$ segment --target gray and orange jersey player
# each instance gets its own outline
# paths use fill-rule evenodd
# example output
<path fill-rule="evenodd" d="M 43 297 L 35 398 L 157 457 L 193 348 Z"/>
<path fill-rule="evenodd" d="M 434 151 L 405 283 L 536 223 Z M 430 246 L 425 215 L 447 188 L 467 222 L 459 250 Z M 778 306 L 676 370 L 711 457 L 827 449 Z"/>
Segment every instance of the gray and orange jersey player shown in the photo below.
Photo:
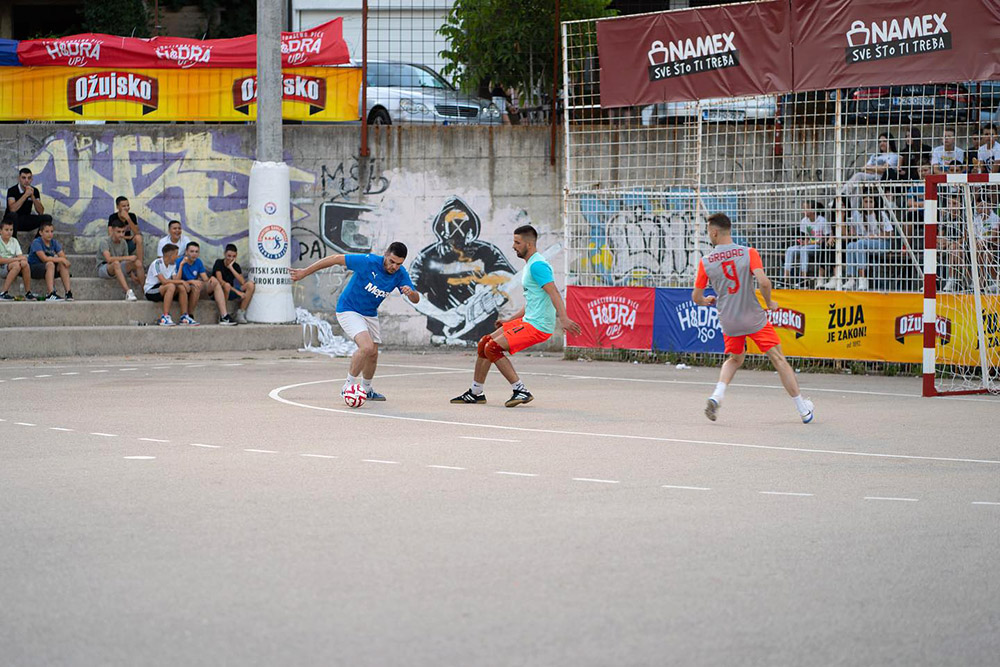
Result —
<path fill-rule="evenodd" d="M 715 422 L 727 387 L 745 360 L 746 339 L 750 338 L 771 361 L 788 393 L 793 399 L 803 423 L 810 423 L 814 416 L 814 407 L 811 401 L 802 398 L 794 372 L 781 351 L 780 340 L 759 303 L 756 292 L 758 286 L 769 310 L 777 309 L 777 304 L 771 299 L 772 285 L 763 268 L 760 257 L 756 249 L 734 243 L 731 234 L 731 220 L 725 214 L 716 213 L 708 217 L 708 234 L 714 250 L 699 262 L 692 300 L 699 306 L 716 305 L 723 332 L 727 357 L 722 367 L 716 389 L 707 401 L 705 415 Z M 705 296 L 704 291 L 710 285 L 718 296 Z"/>
<path fill-rule="evenodd" d="M 581 327 L 567 316 L 564 302 L 555 284 L 552 267 L 541 253 L 537 251 L 538 232 L 530 225 L 523 225 L 514 230 L 513 248 L 519 258 L 526 262 L 521 278 L 526 306 L 511 319 L 497 322 L 497 330 L 482 337 L 478 344 L 478 356 L 475 366 L 473 383 L 467 391 L 449 401 L 455 404 L 484 404 L 486 400 L 483 386 L 491 365 L 495 365 L 511 386 L 513 394 L 505 403 L 505 407 L 513 407 L 530 402 L 534 398 L 520 379 L 506 353 L 513 354 L 548 340 L 555 331 L 557 322 L 567 331 L 578 334 Z"/>

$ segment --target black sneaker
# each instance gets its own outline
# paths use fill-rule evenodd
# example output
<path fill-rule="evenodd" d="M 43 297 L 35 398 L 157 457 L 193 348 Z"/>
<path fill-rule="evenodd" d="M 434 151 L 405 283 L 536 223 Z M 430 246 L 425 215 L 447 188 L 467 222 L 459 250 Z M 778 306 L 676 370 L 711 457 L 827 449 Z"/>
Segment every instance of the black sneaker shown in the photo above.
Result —
<path fill-rule="evenodd" d="M 450 403 L 455 404 L 486 404 L 486 399 L 485 394 L 475 394 L 469 389 L 462 394 L 450 400 Z"/>
<path fill-rule="evenodd" d="M 64 299 L 58 295 L 54 290 L 45 298 L 45 301 L 50 302 L 54 302 L 63 301 Z"/>
<path fill-rule="evenodd" d="M 14 301 L 15 299 L 14 297 L 10 295 L 7 291 L 3 291 L 5 292 L 0 293 L 0 301 Z"/>
<path fill-rule="evenodd" d="M 39 298 L 36 295 L 29 291 L 25 293 L 24 298 L 27 301 L 35 301 Z"/>
<path fill-rule="evenodd" d="M 67 291 L 64 297 L 66 301 L 73 301 L 74 299 L 72 291 Z"/>
<path fill-rule="evenodd" d="M 505 402 L 505 407 L 514 407 L 531 402 L 533 398 L 532 394 L 526 390 L 514 390 L 514 391 L 510 399 Z"/>
<path fill-rule="evenodd" d="M 219 320 L 219 325 L 226 326 L 236 326 L 237 324 L 236 320 L 231 317 L 231 316 L 227 314 Z"/>

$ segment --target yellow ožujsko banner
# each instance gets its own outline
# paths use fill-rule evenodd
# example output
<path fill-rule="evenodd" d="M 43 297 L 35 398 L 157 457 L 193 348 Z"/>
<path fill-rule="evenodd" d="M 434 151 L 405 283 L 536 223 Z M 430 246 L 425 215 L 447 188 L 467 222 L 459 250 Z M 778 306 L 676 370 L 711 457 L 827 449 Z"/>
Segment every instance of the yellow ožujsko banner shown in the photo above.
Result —
<path fill-rule="evenodd" d="M 179 70 L 157 69 L 132 70 L 104 68 L 47 67 L 0 67 L 0 120 L 71 121 L 86 119 L 116 121 L 248 121 L 256 118 L 256 69 L 195 69 Z M 361 81 L 360 67 L 312 67 L 283 70 L 283 117 L 290 120 L 343 121 L 359 120 L 358 99 Z"/>
<path fill-rule="evenodd" d="M 788 356 L 915 363 L 922 362 L 923 338 L 923 297 L 918 294 L 775 290 L 772 296 L 780 308 L 768 314 L 781 339 L 783 352 Z M 972 295 L 940 295 L 937 300 L 937 359 L 942 362 L 973 366 L 980 365 L 977 319 Z M 1000 365 L 1000 296 L 982 296 L 985 344 L 993 366 Z M 758 353 L 757 347 L 748 341 L 749 352 Z"/>

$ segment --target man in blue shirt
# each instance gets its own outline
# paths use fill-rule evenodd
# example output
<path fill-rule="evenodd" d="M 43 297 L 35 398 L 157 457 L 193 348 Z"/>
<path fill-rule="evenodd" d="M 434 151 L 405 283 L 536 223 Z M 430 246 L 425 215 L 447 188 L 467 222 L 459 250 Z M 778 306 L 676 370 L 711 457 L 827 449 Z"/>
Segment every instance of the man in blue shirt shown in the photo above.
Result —
<path fill-rule="evenodd" d="M 470 389 L 449 402 L 457 404 L 478 404 L 486 402 L 483 386 L 491 365 L 495 364 L 504 377 L 510 382 L 513 392 L 512 397 L 505 402 L 505 407 L 515 407 L 533 400 L 532 394 L 528 391 L 504 353 L 514 354 L 549 339 L 555 330 L 557 320 L 564 329 L 579 335 L 580 325 L 568 318 L 564 302 L 555 284 L 552 267 L 536 247 L 538 234 L 531 225 L 523 225 L 514 230 L 513 248 L 518 257 L 527 261 L 521 274 L 526 306 L 510 320 L 497 322 L 498 330 L 480 338 L 473 382 Z"/>
<path fill-rule="evenodd" d="M 216 278 L 208 276 L 203 262 L 200 258 L 200 244 L 192 241 L 187 244 L 184 255 L 178 258 L 175 265 L 177 278 L 181 280 L 187 286 L 189 293 L 189 312 L 181 315 L 179 324 L 196 326 L 200 324 L 193 318 L 199 300 L 203 295 L 213 297 L 219 312 L 219 324 L 225 326 L 237 326 L 237 321 L 228 314 L 228 309 L 223 289 Z"/>
<path fill-rule="evenodd" d="M 298 281 L 316 271 L 334 266 L 344 266 L 353 272 L 353 276 L 339 298 L 336 310 L 338 322 L 348 337 L 354 340 L 358 348 L 352 357 L 348 376 L 343 389 L 357 383 L 358 376 L 362 376 L 362 386 L 369 401 L 385 401 L 385 396 L 373 390 L 372 383 L 377 364 L 378 348 L 381 343 L 378 308 L 387 296 L 396 288 L 414 304 L 420 300 L 408 273 L 402 265 L 407 255 L 407 247 L 401 242 L 392 242 L 384 256 L 373 254 L 337 254 L 321 259 L 304 269 L 291 269 L 290 273 L 292 281 Z"/>

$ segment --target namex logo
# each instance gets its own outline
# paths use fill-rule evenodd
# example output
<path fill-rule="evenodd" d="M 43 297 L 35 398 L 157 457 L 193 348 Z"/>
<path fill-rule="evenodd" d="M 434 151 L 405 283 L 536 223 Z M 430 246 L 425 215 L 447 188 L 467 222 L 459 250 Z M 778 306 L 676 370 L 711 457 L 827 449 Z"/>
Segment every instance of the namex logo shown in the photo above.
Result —
<path fill-rule="evenodd" d="M 732 67 L 739 65 L 739 51 L 735 44 L 735 32 L 721 32 L 693 38 L 678 39 L 665 45 L 661 40 L 653 41 L 647 54 L 649 62 L 648 72 L 650 81 L 657 81 L 686 75 Z"/>
<path fill-rule="evenodd" d="M 892 58 L 916 55 L 952 49 L 952 37 L 946 25 L 948 13 L 918 15 L 909 17 L 883 19 L 867 23 L 862 20 L 854 20 L 845 36 L 847 41 L 846 56 L 847 65 Z"/>
<path fill-rule="evenodd" d="M 623 296 L 608 296 L 592 300 L 586 304 L 587 312 L 595 329 L 600 326 L 605 328 L 605 335 L 607 339 L 614 340 L 634 329 L 639 307 L 639 302 Z"/>
<path fill-rule="evenodd" d="M 272 260 L 277 260 L 284 256 L 287 251 L 289 246 L 287 233 L 284 228 L 278 225 L 268 225 L 261 230 L 258 236 L 258 250 L 263 257 Z"/>

